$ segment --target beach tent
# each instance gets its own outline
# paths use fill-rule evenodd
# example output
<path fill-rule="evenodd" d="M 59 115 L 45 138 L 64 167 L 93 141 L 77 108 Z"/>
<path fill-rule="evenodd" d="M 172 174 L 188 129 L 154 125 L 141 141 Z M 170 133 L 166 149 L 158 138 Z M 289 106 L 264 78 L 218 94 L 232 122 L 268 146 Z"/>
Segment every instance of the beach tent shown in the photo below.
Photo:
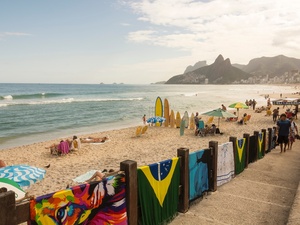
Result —
<path fill-rule="evenodd" d="M 284 98 L 286 99 L 281 99 L 273 100 L 272 103 L 274 105 L 300 105 L 300 99 L 298 98 Z"/>

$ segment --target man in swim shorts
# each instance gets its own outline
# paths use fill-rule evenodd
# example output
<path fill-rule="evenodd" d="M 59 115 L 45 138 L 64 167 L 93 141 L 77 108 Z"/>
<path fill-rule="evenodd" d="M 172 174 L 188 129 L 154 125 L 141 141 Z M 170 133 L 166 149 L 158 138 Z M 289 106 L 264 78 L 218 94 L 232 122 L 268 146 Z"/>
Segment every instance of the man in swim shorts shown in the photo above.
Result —
<path fill-rule="evenodd" d="M 280 116 L 280 120 L 277 121 L 278 133 L 278 143 L 280 144 L 281 154 L 282 152 L 282 151 L 286 152 L 286 148 L 288 144 L 289 140 L 289 135 L 291 131 L 291 122 L 286 118 L 286 114 L 281 114 Z M 284 143 L 284 147 L 283 149 L 283 145 Z"/>

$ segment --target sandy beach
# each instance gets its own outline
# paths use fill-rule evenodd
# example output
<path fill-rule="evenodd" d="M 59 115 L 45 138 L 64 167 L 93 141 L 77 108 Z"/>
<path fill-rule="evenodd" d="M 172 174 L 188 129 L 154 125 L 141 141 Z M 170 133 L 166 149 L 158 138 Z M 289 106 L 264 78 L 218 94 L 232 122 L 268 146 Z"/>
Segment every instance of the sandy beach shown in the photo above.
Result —
<path fill-rule="evenodd" d="M 71 138 L 74 134 L 71 133 L 69 137 L 59 137 L 55 140 L 31 144 L 3 150 L 0 151 L 0 157 L 7 165 L 24 164 L 45 168 L 46 174 L 44 179 L 32 185 L 26 191 L 31 195 L 38 196 L 64 189 L 67 185 L 71 186 L 77 184 L 71 180 L 91 170 L 96 170 L 111 169 L 118 170 L 120 162 L 128 159 L 137 161 L 138 166 L 146 165 L 168 159 L 177 155 L 177 149 L 182 147 L 187 148 L 192 152 L 201 149 L 207 148 L 209 141 L 217 141 L 221 144 L 227 142 L 231 136 L 241 138 L 244 133 L 253 134 L 254 131 L 260 131 L 263 129 L 271 128 L 275 125 L 272 120 L 272 116 L 266 116 L 266 110 L 261 113 L 256 113 L 251 108 L 240 110 L 239 115 L 246 113 L 251 115 L 250 121 L 245 125 L 240 125 L 235 122 L 226 122 L 225 118 L 221 118 L 219 127 L 223 135 L 200 137 L 194 135 L 194 130 L 189 129 L 185 129 L 184 136 L 180 136 L 179 129 L 167 127 L 161 127 L 149 126 L 147 132 L 143 135 L 139 137 L 135 137 L 136 126 L 123 129 L 91 134 L 79 137 L 82 138 L 90 136 L 97 137 L 109 136 L 110 140 L 103 144 L 94 144 L 82 143 L 81 149 L 64 156 L 57 156 L 51 155 L 49 150 L 44 148 L 54 143 L 58 143 L 62 139 Z M 212 123 L 218 124 L 218 120 L 216 117 Z M 205 121 L 209 118 L 206 116 L 201 117 Z M 285 112 L 280 105 L 280 113 Z M 50 163 L 49 169 L 44 167 Z M 290 96 L 282 96 L 289 97 L 296 96 L 291 94 Z"/>

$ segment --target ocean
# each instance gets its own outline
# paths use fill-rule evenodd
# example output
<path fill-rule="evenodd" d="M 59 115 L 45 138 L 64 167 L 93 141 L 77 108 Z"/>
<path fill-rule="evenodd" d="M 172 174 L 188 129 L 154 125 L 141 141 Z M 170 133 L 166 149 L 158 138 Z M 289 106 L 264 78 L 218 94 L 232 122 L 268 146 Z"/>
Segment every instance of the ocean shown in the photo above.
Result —
<path fill-rule="evenodd" d="M 275 93 L 290 93 L 294 91 L 293 87 L 283 86 L 255 85 L 140 85 L 114 84 L 32 84 L 0 83 L 0 149 L 2 149 L 54 139 L 86 134 L 91 133 L 123 128 L 142 124 L 142 117 L 145 113 L 148 118 L 154 115 L 154 109 L 155 101 L 158 96 L 169 100 L 170 108 L 183 114 L 185 111 L 202 113 L 213 109 L 220 108 L 223 103 L 225 106 L 238 101 L 245 102 L 246 99 L 254 99 L 258 102 L 258 106 L 266 105 L 266 100 L 263 95 Z"/>

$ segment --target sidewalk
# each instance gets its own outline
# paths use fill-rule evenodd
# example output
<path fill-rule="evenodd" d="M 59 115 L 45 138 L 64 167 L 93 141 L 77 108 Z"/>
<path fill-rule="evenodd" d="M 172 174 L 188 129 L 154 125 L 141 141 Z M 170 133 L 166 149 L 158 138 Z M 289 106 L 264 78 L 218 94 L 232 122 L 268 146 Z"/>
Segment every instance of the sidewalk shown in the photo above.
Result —
<path fill-rule="evenodd" d="M 266 154 L 264 158 L 254 163 L 249 164 L 248 168 L 230 182 L 219 187 L 217 191 L 204 196 L 202 200 L 198 200 L 192 203 L 188 211 L 184 214 L 180 213 L 170 224 L 175 225 L 187 224 L 192 225 L 205 224 L 230 225 L 241 224 L 257 224 L 282 225 L 286 224 L 293 225 L 300 224 L 300 187 L 298 188 L 300 177 L 300 141 L 294 142 L 293 150 L 289 150 L 285 153 L 280 153 L 279 146 L 270 153 Z M 298 191 L 297 197 L 295 196 Z"/>

